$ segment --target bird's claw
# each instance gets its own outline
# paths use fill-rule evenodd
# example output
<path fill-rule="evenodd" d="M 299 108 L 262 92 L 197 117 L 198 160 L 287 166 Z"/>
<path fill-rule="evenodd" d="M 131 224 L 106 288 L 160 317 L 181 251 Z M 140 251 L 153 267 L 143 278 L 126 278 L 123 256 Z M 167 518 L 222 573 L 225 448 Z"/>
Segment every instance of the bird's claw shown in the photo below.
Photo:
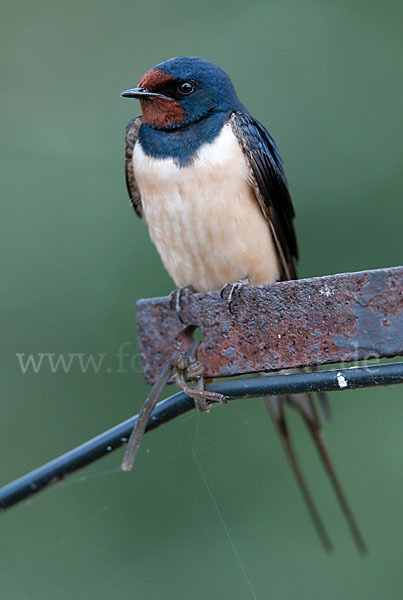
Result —
<path fill-rule="evenodd" d="M 171 310 L 174 310 L 182 324 L 187 324 L 183 320 L 181 316 L 181 312 L 183 308 L 184 303 L 188 303 L 191 294 L 195 293 L 194 287 L 190 286 L 185 287 L 176 289 L 171 292 L 170 297 L 170 306 Z"/>
<path fill-rule="evenodd" d="M 220 292 L 220 297 L 228 302 L 227 303 L 228 309 L 231 314 L 234 314 L 233 306 L 235 298 L 240 298 L 242 289 L 250 285 L 248 278 L 231 283 L 225 284 L 222 288 Z"/>

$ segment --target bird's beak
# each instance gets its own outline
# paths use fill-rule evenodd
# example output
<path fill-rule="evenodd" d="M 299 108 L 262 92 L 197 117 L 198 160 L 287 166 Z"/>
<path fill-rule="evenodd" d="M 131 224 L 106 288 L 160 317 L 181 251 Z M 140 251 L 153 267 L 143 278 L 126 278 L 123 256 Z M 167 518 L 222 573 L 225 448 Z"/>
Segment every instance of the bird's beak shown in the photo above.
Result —
<path fill-rule="evenodd" d="M 142 87 L 138 87 L 129 89 L 122 91 L 120 95 L 121 97 L 136 98 L 160 98 L 170 100 L 172 101 L 173 99 L 169 97 L 162 94 L 156 93 L 150 91 L 146 88 Z"/>

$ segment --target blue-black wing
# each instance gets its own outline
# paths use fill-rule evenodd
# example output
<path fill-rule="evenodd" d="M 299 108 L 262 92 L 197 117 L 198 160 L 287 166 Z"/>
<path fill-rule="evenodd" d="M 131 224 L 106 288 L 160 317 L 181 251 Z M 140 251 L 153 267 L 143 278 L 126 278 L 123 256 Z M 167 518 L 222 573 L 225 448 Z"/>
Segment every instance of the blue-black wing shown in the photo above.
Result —
<path fill-rule="evenodd" d="M 298 252 L 295 232 L 293 224 L 294 211 L 280 155 L 274 140 L 262 125 L 247 113 L 237 112 L 232 113 L 230 117 L 231 127 L 241 146 L 250 168 L 251 173 L 250 180 L 261 209 L 268 221 L 277 249 L 285 279 L 293 279 L 297 278 L 295 263 L 298 257 Z"/>
<path fill-rule="evenodd" d="M 142 122 L 141 117 L 136 117 L 129 122 L 126 128 L 125 147 L 125 170 L 127 190 L 130 198 L 130 202 L 138 216 L 142 218 L 143 212 L 140 192 L 136 181 L 132 162 L 134 146 L 138 138 L 139 132 Z"/>

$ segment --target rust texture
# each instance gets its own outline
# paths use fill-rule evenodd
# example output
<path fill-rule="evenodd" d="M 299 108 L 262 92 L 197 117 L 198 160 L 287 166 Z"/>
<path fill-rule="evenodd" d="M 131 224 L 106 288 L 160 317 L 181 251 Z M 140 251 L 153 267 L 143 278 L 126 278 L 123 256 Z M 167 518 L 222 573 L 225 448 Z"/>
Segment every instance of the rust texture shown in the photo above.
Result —
<path fill-rule="evenodd" d="M 153 383 L 174 351 L 188 344 L 190 327 L 185 331 L 185 325 L 201 328 L 202 338 L 197 355 L 204 365 L 207 377 L 221 377 L 263 371 L 345 362 L 352 362 L 373 358 L 403 355 L 403 267 L 391 268 L 277 283 L 270 285 L 243 288 L 238 296 L 234 296 L 231 313 L 226 300 L 222 299 L 219 292 L 192 294 L 184 298 L 180 314 L 181 320 L 172 308 L 168 297 L 139 300 L 137 304 L 138 338 L 144 376 L 148 383 Z"/>

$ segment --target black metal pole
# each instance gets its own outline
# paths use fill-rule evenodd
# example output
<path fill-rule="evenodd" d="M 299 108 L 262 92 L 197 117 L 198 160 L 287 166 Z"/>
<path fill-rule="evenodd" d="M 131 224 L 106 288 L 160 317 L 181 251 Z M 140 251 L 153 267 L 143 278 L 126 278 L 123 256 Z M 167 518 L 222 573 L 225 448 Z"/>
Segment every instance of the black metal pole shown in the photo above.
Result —
<path fill-rule="evenodd" d="M 403 383 L 403 362 L 365 367 L 353 367 L 345 369 L 274 375 L 263 377 L 246 378 L 219 382 L 206 386 L 210 390 L 223 394 L 231 399 L 248 398 L 271 395 L 300 393 L 311 391 L 325 391 L 355 389 L 365 387 Z M 0 489 L 0 512 L 12 506 L 89 464 L 123 445 L 127 440 L 137 420 L 136 415 L 33 471 L 23 476 Z M 194 401 L 184 393 L 180 392 L 158 403 L 149 421 L 146 431 L 149 431 L 194 408 Z"/>

